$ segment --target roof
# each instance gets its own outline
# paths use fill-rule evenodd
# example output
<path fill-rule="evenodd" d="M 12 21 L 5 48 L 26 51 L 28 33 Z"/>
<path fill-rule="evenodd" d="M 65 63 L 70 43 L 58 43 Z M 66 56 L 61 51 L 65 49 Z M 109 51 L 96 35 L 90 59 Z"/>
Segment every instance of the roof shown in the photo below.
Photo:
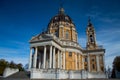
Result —
<path fill-rule="evenodd" d="M 65 13 L 64 8 L 60 8 L 59 11 L 59 13 L 53 17 L 51 19 L 48 25 L 48 28 L 50 24 L 52 23 L 61 22 L 59 21 L 63 22 L 62 21 L 65 22 L 71 23 L 74 24 L 71 18 L 71 17 L 66 14 Z"/>

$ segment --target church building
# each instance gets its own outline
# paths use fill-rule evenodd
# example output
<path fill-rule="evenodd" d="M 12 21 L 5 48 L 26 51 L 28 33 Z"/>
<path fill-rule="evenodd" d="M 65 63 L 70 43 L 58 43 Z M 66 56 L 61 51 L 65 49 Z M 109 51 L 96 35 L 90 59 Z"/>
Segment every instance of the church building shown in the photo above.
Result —
<path fill-rule="evenodd" d="M 86 48 L 82 48 L 78 42 L 78 35 L 75 24 L 73 22 L 70 16 L 68 16 L 65 12 L 63 8 L 60 8 L 58 14 L 51 18 L 50 22 L 48 24 L 47 30 L 37 35 L 32 37 L 30 41 L 30 49 L 29 64 L 30 78 L 33 79 L 77 79 L 96 78 L 106 78 L 104 71 L 105 65 L 104 61 L 105 49 L 97 44 L 96 37 L 95 29 L 89 18 L 88 23 L 86 29 L 86 34 L 87 40 L 86 38 L 87 43 L 86 44 Z"/>

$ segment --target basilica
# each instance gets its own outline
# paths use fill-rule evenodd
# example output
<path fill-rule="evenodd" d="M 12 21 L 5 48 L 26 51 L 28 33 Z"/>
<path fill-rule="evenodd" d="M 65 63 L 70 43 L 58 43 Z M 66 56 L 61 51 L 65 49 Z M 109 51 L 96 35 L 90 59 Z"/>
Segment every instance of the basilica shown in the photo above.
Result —
<path fill-rule="evenodd" d="M 105 49 L 101 46 L 97 44 L 96 37 L 95 29 L 89 18 L 88 23 L 86 27 L 86 34 L 87 40 L 86 38 L 87 43 L 86 44 L 86 48 L 82 48 L 78 42 L 78 35 L 75 24 L 73 22 L 70 16 L 69 16 L 65 13 L 64 8 L 60 8 L 57 14 L 53 17 L 51 19 L 48 24 L 47 30 L 37 35 L 32 37 L 30 41 L 30 49 L 29 64 L 30 78 L 33 79 L 77 79 L 96 78 L 106 78 L 104 71 L 105 65 L 104 61 Z"/>

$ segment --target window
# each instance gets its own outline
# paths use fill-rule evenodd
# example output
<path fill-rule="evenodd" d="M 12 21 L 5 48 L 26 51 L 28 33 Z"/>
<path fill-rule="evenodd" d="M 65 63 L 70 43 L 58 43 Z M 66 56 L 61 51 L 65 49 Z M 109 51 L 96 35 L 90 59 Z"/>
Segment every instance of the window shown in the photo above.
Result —
<path fill-rule="evenodd" d="M 65 17 L 65 20 L 69 20 L 68 17 Z"/>
<path fill-rule="evenodd" d="M 67 29 L 66 34 L 66 39 L 69 39 L 69 33 Z"/>
<path fill-rule="evenodd" d="M 93 41 L 93 37 L 94 36 L 90 35 L 90 41 L 93 42 L 94 40 Z"/>
<path fill-rule="evenodd" d="M 90 31 L 92 31 L 92 28 L 89 28 Z"/>
<path fill-rule="evenodd" d="M 92 65 L 93 71 L 95 69 L 95 65 L 93 63 Z"/>
<path fill-rule="evenodd" d="M 69 57 L 72 57 L 72 52 L 69 52 Z"/>
<path fill-rule="evenodd" d="M 93 62 L 96 60 L 92 59 L 92 63 Z"/>
<path fill-rule="evenodd" d="M 76 42 L 77 40 L 77 34 L 75 34 Z"/>
<path fill-rule="evenodd" d="M 88 69 L 88 67 L 86 65 L 85 68 L 86 72 Z"/>
<path fill-rule="evenodd" d="M 66 25 L 69 25 L 68 21 L 67 23 L 66 21 Z"/>
<path fill-rule="evenodd" d="M 87 64 L 84 65 L 87 67 Z"/>
<path fill-rule="evenodd" d="M 55 20 L 59 19 L 57 18 L 59 17 L 55 17 Z"/>
<path fill-rule="evenodd" d="M 59 32 L 55 31 L 54 36 L 55 34 L 57 38 L 58 37 L 58 33 Z"/>
<path fill-rule="evenodd" d="M 104 67 L 102 66 L 101 65 L 101 70 L 104 71 Z"/>
<path fill-rule="evenodd" d="M 85 62 L 87 62 L 87 57 L 85 57 Z"/>

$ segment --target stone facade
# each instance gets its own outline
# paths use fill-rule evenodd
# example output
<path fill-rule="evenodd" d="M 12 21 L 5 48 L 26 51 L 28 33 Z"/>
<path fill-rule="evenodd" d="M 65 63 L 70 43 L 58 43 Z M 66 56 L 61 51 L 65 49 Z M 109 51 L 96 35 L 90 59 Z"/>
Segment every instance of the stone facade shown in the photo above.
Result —
<path fill-rule="evenodd" d="M 75 79 L 94 78 L 98 78 L 98 76 L 105 78 L 104 73 L 104 57 L 105 49 L 103 49 L 103 47 L 97 45 L 96 41 L 96 37 L 95 30 L 90 20 L 88 21 L 87 30 L 86 28 L 87 37 L 87 41 L 86 48 L 83 48 L 79 45 L 78 40 L 78 35 L 76 30 L 75 25 L 72 20 L 68 15 L 66 15 L 63 8 L 60 8 L 59 13 L 51 19 L 48 25 L 48 27 L 46 31 L 33 37 L 32 38 L 30 41 L 30 54 L 29 65 L 29 69 L 31 72 L 31 77 L 32 79 L 36 78 L 47 79 L 67 79 L 67 78 L 71 79 Z"/>

